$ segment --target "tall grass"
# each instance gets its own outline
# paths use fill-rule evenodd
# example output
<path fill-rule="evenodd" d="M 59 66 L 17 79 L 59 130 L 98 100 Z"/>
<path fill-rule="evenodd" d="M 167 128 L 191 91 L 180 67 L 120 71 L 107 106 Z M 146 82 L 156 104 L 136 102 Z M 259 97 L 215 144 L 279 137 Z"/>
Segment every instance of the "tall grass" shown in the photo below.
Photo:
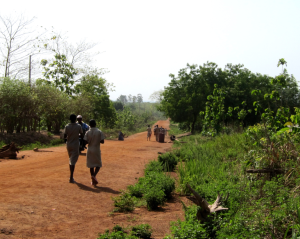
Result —
<path fill-rule="evenodd" d="M 178 167 L 180 187 L 181 193 L 189 193 L 186 187 L 187 182 L 203 197 L 211 204 L 214 202 L 217 197 L 218 193 L 225 194 L 230 193 L 227 201 L 222 204 L 230 210 L 217 213 L 202 227 L 211 238 L 273 238 L 291 238 L 292 234 L 300 236 L 298 227 L 294 226 L 299 224 L 297 212 L 299 207 L 299 198 L 285 183 L 284 175 L 275 177 L 271 180 L 265 175 L 250 175 L 245 172 L 248 151 L 258 149 L 248 139 L 244 134 L 239 134 L 235 133 L 230 135 L 225 134 L 212 138 L 207 138 L 199 135 L 189 136 L 183 140 L 188 142 L 175 151 L 181 162 Z M 189 227 L 189 223 L 179 224 Z"/>

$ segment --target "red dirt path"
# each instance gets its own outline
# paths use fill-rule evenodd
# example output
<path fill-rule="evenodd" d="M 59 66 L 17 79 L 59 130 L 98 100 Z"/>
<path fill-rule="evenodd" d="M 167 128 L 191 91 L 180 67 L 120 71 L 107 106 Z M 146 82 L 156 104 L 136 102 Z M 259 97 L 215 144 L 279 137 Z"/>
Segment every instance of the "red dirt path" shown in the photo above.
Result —
<path fill-rule="evenodd" d="M 49 152 L 21 151 L 18 156 L 26 155 L 23 160 L 1 160 L 0 165 L 0 238 L 78 238 L 82 239 L 89 238 L 97 238 L 97 234 L 101 233 L 117 224 L 125 226 L 147 223 L 154 229 L 153 238 L 162 238 L 169 230 L 169 222 L 183 217 L 182 207 L 178 199 L 174 199 L 159 211 L 149 212 L 144 208 L 138 208 L 132 213 L 127 214 L 117 213 L 112 216 L 108 214 L 114 209 L 111 197 L 119 195 L 121 189 L 125 189 L 128 185 L 136 183 L 138 177 L 143 176 L 143 170 L 146 163 L 150 160 L 157 158 L 157 152 L 165 152 L 171 148 L 172 143 L 157 143 L 153 136 L 151 141 L 146 141 L 146 131 L 129 137 L 122 141 L 112 141 L 106 140 L 104 145 L 101 145 L 102 159 L 103 165 L 97 177 L 99 182 L 98 187 L 91 187 L 90 182 L 89 169 L 87 168 L 85 155 L 81 155 L 76 165 L 74 177 L 77 183 L 73 184 L 68 183 L 69 171 L 67 152 L 65 146 L 49 148 Z M 169 121 L 157 121 L 158 126 L 169 127 Z"/>

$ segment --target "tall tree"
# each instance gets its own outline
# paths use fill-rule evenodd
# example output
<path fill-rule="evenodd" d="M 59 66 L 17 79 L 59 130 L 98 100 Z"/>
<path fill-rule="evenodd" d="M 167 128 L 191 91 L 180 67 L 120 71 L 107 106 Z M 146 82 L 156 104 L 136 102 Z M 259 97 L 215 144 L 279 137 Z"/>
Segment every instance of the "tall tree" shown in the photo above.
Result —
<path fill-rule="evenodd" d="M 143 97 L 142 94 L 138 94 L 137 97 L 137 101 L 139 104 L 139 111 L 140 109 L 140 105 L 143 101 Z"/>
<path fill-rule="evenodd" d="M 90 103 L 92 107 L 92 117 L 96 120 L 103 122 L 106 126 L 111 128 L 114 126 L 116 119 L 116 113 L 113 104 L 109 99 L 108 90 L 106 86 L 106 80 L 96 75 L 87 75 L 82 77 L 80 83 L 76 85 L 75 90 L 83 97 L 89 99 Z"/>
<path fill-rule="evenodd" d="M 128 102 L 132 102 L 132 95 L 130 93 L 128 96 Z"/>
<path fill-rule="evenodd" d="M 160 91 L 156 91 L 151 94 L 149 98 L 157 103 L 160 103 L 162 99 L 163 95 L 162 97 L 163 90 L 158 90 Z"/>
<path fill-rule="evenodd" d="M 124 106 L 127 102 L 128 102 L 127 97 L 126 95 L 120 95 L 117 99 L 117 101 L 121 102 Z"/>
<path fill-rule="evenodd" d="M 206 70 L 197 67 L 197 65 L 187 65 L 187 67 L 180 70 L 176 78 L 174 74 L 170 74 L 171 80 L 168 87 L 165 87 L 165 90 L 162 94 L 163 98 L 159 107 L 157 108 L 161 111 L 165 112 L 165 114 L 173 119 L 174 121 L 182 123 L 185 122 L 191 125 L 191 130 L 193 133 L 195 124 L 198 118 L 200 111 L 205 111 L 205 104 L 207 96 L 210 92 L 209 87 L 208 80 L 214 81 L 214 78 L 211 80 L 209 72 L 209 68 L 205 68 Z M 203 70 L 207 77 L 207 78 L 203 76 Z"/>
<path fill-rule="evenodd" d="M 5 77 L 19 78 L 23 78 L 28 76 L 29 64 L 29 55 L 37 54 L 40 50 L 38 46 L 40 41 L 40 37 L 44 34 L 45 31 L 40 31 L 32 27 L 32 24 L 35 18 L 27 19 L 22 15 L 15 17 L 4 17 L 0 16 L 0 42 L 1 46 L 0 48 L 1 60 L 0 64 L 3 68 L 2 67 L 2 71 Z"/>
<path fill-rule="evenodd" d="M 49 84 L 54 84 L 54 86 L 65 92 L 70 95 L 71 95 L 75 92 L 74 85 L 75 83 L 74 76 L 78 74 L 78 72 L 74 67 L 72 63 L 69 63 L 65 55 L 55 54 L 55 59 L 50 63 L 49 64 L 47 60 L 42 60 L 41 64 L 44 66 L 44 73 L 43 71 L 44 78 L 43 80 Z"/>

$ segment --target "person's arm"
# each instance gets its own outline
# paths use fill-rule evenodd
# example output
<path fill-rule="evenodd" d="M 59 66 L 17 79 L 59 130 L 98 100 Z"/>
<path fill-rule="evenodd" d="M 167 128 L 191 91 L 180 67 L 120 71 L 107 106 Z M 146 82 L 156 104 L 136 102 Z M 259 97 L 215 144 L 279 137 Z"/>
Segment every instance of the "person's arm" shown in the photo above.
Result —
<path fill-rule="evenodd" d="M 83 138 L 83 139 L 86 145 L 87 143 L 88 145 L 88 132 L 86 132 Z"/>
<path fill-rule="evenodd" d="M 64 133 L 64 141 L 66 144 L 67 140 L 67 133 L 66 132 L 67 130 L 65 126 Z"/>
<path fill-rule="evenodd" d="M 99 142 L 102 144 L 104 144 L 104 141 L 105 137 L 104 133 L 100 131 L 101 133 L 101 139 L 103 139 Z"/>
<path fill-rule="evenodd" d="M 80 130 L 79 133 L 82 140 L 84 137 L 82 127 L 80 125 Z"/>

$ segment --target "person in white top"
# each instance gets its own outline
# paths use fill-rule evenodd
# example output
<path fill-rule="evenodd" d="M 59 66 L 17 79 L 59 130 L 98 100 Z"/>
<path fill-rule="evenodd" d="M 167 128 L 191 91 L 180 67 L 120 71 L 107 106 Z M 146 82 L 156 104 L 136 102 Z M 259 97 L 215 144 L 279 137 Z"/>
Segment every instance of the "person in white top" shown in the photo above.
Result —
<path fill-rule="evenodd" d="M 71 116 L 70 114 L 70 119 L 71 123 L 65 126 L 64 132 L 64 136 L 68 153 L 69 157 L 69 161 L 70 177 L 69 182 L 72 183 L 76 183 L 73 177 L 74 172 L 75 168 L 75 163 L 76 165 L 79 155 L 79 133 L 82 137 L 83 132 L 81 126 L 76 123 L 76 115 L 72 114 Z"/>
<path fill-rule="evenodd" d="M 102 131 L 97 128 L 96 129 L 96 124 L 95 120 L 90 120 L 89 124 L 90 128 L 86 133 L 84 137 L 84 139 L 87 143 L 88 144 L 87 155 L 87 167 L 90 168 L 90 172 L 92 181 L 91 184 L 94 185 L 98 184 L 96 177 L 99 171 L 102 166 L 101 154 L 100 147 L 100 143 L 104 145 L 104 141 L 105 137 Z"/>

